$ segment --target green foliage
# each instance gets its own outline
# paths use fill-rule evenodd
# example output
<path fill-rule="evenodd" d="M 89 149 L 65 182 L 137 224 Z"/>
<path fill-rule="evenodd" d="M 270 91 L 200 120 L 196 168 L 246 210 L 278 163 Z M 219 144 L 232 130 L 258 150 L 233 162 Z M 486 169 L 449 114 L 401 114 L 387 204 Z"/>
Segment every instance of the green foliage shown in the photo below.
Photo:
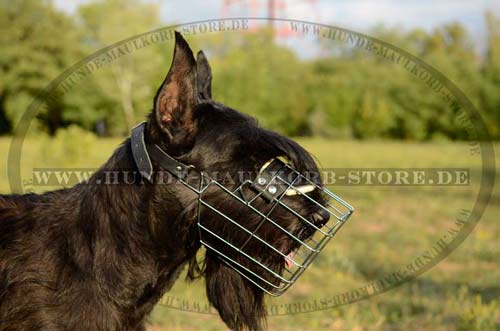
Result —
<path fill-rule="evenodd" d="M 402 67 L 364 50 L 321 40 L 328 52 L 320 58 L 302 60 L 289 48 L 276 44 L 274 34 L 268 28 L 255 31 L 219 33 L 187 36 L 194 50 L 205 49 L 214 70 L 214 99 L 258 118 L 263 126 L 290 135 L 308 135 L 359 139 L 386 138 L 415 140 L 448 139 L 469 139 L 467 132 L 457 118 L 457 112 L 421 81 Z M 13 3 L 0 0 L 0 45 L 2 49 L 0 56 L 0 133 L 10 133 L 23 111 L 51 80 L 82 57 L 120 40 L 161 26 L 157 4 L 147 1 L 117 0 L 96 0 L 82 4 L 72 18 L 55 10 L 49 1 L 24 0 Z M 57 129 L 73 124 L 99 134 L 124 135 L 151 110 L 153 95 L 167 72 L 172 52 L 172 41 L 168 41 L 142 48 L 112 61 L 82 80 L 67 93 L 53 100 L 37 118 L 37 127 L 53 135 Z M 459 86 L 476 106 L 494 138 L 500 139 L 500 20 L 491 13 L 486 13 L 488 35 L 487 52 L 483 55 L 478 53 L 467 31 L 461 24 L 453 23 L 438 27 L 431 31 L 390 29 L 379 26 L 373 27 L 372 34 L 413 53 L 439 70 Z"/>
<path fill-rule="evenodd" d="M 367 138 L 371 138 L 383 136 L 387 133 L 392 123 L 392 115 L 387 103 L 384 98 L 373 94 L 369 89 L 363 95 L 358 108 L 354 115 L 353 128 L 353 133 L 355 137 L 364 139 Z"/>
<path fill-rule="evenodd" d="M 173 51 L 171 44 L 166 51 L 154 45 L 136 50 L 135 53 L 119 57 L 93 75 L 85 97 L 80 100 L 75 100 L 72 116 L 77 122 L 86 126 L 99 120 L 105 121 L 108 132 L 112 134 L 126 134 L 136 123 L 144 118 L 146 113 L 151 109 L 154 93 L 163 79 L 168 67 L 166 59 Z M 109 0 L 105 1 L 94 1 L 79 7 L 79 16 L 86 39 L 89 48 L 96 50 L 131 36 L 156 28 L 160 25 L 157 6 L 153 4 L 126 0 Z M 90 103 L 85 101 L 94 91 L 99 93 L 92 95 Z M 78 112 L 78 105 L 83 105 L 85 112 Z"/>
<path fill-rule="evenodd" d="M 493 300 L 489 302 L 484 302 L 480 295 L 471 295 L 470 291 L 465 286 L 460 289 L 456 298 L 448 304 L 461 312 L 462 312 L 458 319 L 457 326 L 457 331 L 493 331 L 498 330 L 499 325 L 497 322 L 497 314 L 500 309 L 500 302 L 497 300 Z"/>
<path fill-rule="evenodd" d="M 91 153 L 91 149 L 95 148 L 98 143 L 96 136 L 93 133 L 86 131 L 75 125 L 72 125 L 66 128 L 58 130 L 55 136 L 52 138 L 46 135 L 39 136 L 40 146 L 39 144 L 37 159 L 41 160 L 40 165 L 44 167 L 51 166 L 55 167 L 63 165 L 66 167 L 72 167 L 83 166 L 87 156 Z"/>
<path fill-rule="evenodd" d="M 26 0 L 14 1 L 0 0 L 0 50 L 0 74 L 2 78 L 0 82 L 0 133 L 7 132 L 13 128 L 28 105 L 41 93 L 51 80 L 57 77 L 63 70 L 82 57 L 80 32 L 76 27 L 73 19 L 59 12 L 55 11 L 49 1 Z M 49 106 L 46 111 L 39 115 L 46 129 L 53 134 L 57 128 L 65 125 L 62 114 L 65 110 L 65 100 L 57 98 Z"/>
<path fill-rule="evenodd" d="M 219 48 L 215 47 L 212 52 L 215 56 L 212 62 L 214 81 L 214 94 L 217 99 L 224 103 L 258 118 L 265 127 L 272 128 L 280 132 L 295 135 L 303 133 L 306 128 L 306 117 L 311 108 L 308 104 L 303 81 L 305 73 L 304 67 L 291 50 L 275 45 L 272 41 L 272 34 L 265 30 L 257 34 L 249 34 L 243 40 L 235 41 L 236 46 L 224 52 Z"/>

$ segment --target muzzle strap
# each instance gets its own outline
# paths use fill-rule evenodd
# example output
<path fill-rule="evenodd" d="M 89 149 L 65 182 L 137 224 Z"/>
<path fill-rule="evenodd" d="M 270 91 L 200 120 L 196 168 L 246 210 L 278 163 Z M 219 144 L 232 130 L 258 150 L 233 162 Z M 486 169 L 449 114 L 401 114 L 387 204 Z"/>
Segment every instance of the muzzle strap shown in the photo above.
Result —
<path fill-rule="evenodd" d="M 146 122 L 143 122 L 132 129 L 131 138 L 131 144 L 132 154 L 137 168 L 141 175 L 149 181 L 152 182 L 153 174 L 153 168 L 151 158 L 156 162 L 158 162 L 161 166 L 179 179 L 184 179 L 189 170 L 193 168 L 192 166 L 188 166 L 176 160 L 165 152 L 156 144 L 146 144 L 144 137 L 144 131 L 146 127 Z"/>

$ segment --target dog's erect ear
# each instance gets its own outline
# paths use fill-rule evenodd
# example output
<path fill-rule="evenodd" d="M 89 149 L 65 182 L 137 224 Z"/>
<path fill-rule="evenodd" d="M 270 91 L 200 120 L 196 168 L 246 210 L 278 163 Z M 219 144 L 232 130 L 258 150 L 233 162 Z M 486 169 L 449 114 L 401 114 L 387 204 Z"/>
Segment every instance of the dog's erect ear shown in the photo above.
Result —
<path fill-rule="evenodd" d="M 192 135 L 195 129 L 195 125 L 193 122 L 193 111 L 197 103 L 198 94 L 196 80 L 196 62 L 190 47 L 179 32 L 175 32 L 175 46 L 173 60 L 169 71 L 157 93 L 154 100 L 154 107 L 155 117 L 160 127 L 169 137 L 175 143 L 175 139 L 184 139 L 188 135 Z"/>
<path fill-rule="evenodd" d="M 198 83 L 197 85 L 198 89 L 198 93 L 201 99 L 205 99 L 206 100 L 211 99 L 212 96 L 211 91 L 211 87 L 212 75 L 210 66 L 206 57 L 203 51 L 199 51 L 197 55 L 197 79 Z"/>

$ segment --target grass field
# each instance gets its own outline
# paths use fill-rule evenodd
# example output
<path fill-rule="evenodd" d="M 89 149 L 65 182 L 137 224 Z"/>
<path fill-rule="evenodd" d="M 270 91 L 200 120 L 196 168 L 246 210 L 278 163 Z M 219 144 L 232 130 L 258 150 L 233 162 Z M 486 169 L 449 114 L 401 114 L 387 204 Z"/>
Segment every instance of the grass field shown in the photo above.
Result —
<path fill-rule="evenodd" d="M 284 296 L 269 301 L 268 305 L 281 305 L 325 299 L 363 286 L 408 264 L 430 247 L 451 228 L 462 209 L 471 209 L 477 194 L 481 162 L 477 156 L 470 156 L 467 143 L 417 143 L 377 141 L 373 142 L 335 141 L 300 139 L 301 143 L 315 155 L 324 167 L 388 167 L 462 167 L 470 169 L 471 185 L 457 187 L 359 186 L 333 186 L 333 190 L 356 207 L 356 212 L 311 268 Z M 460 247 L 435 267 L 418 278 L 395 289 L 356 303 L 316 312 L 283 316 L 270 316 L 268 330 L 430 330 L 500 330 L 500 221 L 500 187 L 497 183 L 489 205 L 479 224 Z M 99 139 L 74 129 L 63 132 L 55 139 L 40 137 L 26 139 L 21 165 L 23 179 L 29 179 L 34 167 L 95 167 L 105 160 L 120 141 L 119 139 Z M 180 311 L 158 305 L 151 317 L 150 330 L 226 330 L 216 315 Z M 181 278 L 168 295 L 174 303 L 191 305 L 197 301 L 202 307 L 206 301 L 201 281 L 188 285 Z M 9 192 L 6 168 L 6 157 L 10 141 L 8 137 L 0 140 L 0 153 L 3 161 L 0 167 L 0 192 Z M 500 155 L 500 145 L 496 145 L 496 153 Z M 37 192 L 43 188 L 30 187 Z"/>

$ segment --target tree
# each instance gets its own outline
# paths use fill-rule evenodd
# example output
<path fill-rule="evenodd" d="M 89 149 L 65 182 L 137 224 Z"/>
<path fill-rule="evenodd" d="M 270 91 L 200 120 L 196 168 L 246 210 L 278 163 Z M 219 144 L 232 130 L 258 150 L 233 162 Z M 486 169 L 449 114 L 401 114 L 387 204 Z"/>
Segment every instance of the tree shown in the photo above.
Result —
<path fill-rule="evenodd" d="M 500 52 L 500 18 L 496 17 L 491 12 L 487 12 L 486 16 L 488 35 L 487 51 L 485 61 L 482 70 L 482 81 L 480 93 L 481 107 L 484 111 L 490 133 L 496 138 L 500 138 Z"/>
<path fill-rule="evenodd" d="M 115 105 L 108 108 L 103 108 L 104 115 L 113 133 L 127 133 L 139 118 L 143 118 L 151 108 L 155 89 L 159 86 L 168 69 L 167 59 L 171 57 L 172 45 L 166 45 L 167 50 L 153 45 L 114 60 L 111 64 L 95 73 L 92 78 L 103 97 L 109 101 L 105 105 Z M 78 11 L 87 38 L 86 44 L 93 49 L 99 49 L 121 40 L 150 30 L 159 26 L 158 7 L 153 4 L 128 0 L 103 0 L 89 3 L 80 7 Z"/>
<path fill-rule="evenodd" d="M 82 53 L 79 33 L 71 19 L 64 14 L 56 11 L 48 1 L 26 0 L 14 1 L 0 0 L 0 49 L 0 74 L 2 78 L 0 82 L 0 133 L 9 132 L 16 124 L 23 112 L 35 97 L 44 97 L 39 95 L 49 83 L 64 69 L 81 57 Z M 38 115 L 42 125 L 52 134 L 60 125 L 65 125 L 63 117 L 64 103 L 64 98 L 56 98 L 49 104 L 46 112 Z"/>
<path fill-rule="evenodd" d="M 311 110 L 308 96 L 306 95 L 305 67 L 291 50 L 275 44 L 271 30 L 263 29 L 253 33 L 239 34 L 237 36 L 219 35 L 217 40 L 211 46 L 204 48 L 209 54 L 213 70 L 214 82 L 213 86 L 214 96 L 217 100 L 256 117 L 266 127 L 283 133 L 295 135 L 307 133 L 307 114 Z"/>

